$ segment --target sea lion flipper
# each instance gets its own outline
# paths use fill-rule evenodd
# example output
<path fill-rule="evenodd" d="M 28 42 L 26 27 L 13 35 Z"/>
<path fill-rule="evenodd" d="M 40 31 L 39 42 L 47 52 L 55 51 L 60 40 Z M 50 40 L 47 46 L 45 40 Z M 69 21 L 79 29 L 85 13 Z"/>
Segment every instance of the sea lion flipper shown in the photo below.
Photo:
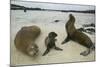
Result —
<path fill-rule="evenodd" d="M 62 51 L 63 49 L 60 48 L 55 46 L 55 49 L 58 50 Z"/>
<path fill-rule="evenodd" d="M 60 44 L 64 44 L 70 40 L 69 36 L 67 36 L 63 42 Z"/>
<path fill-rule="evenodd" d="M 46 51 L 44 52 L 42 56 L 44 56 L 49 53 L 50 49 L 46 49 Z"/>
<path fill-rule="evenodd" d="M 82 52 L 81 51 L 80 55 L 87 56 L 89 53 L 90 55 L 90 50 L 87 50 Z"/>
<path fill-rule="evenodd" d="M 80 55 L 86 56 L 91 53 L 91 52 L 95 50 L 95 46 L 93 45 L 85 51 L 80 53 Z"/>
<path fill-rule="evenodd" d="M 92 52 L 93 51 L 92 47 L 88 49 L 87 50 L 80 53 L 80 55 L 86 56 Z"/>

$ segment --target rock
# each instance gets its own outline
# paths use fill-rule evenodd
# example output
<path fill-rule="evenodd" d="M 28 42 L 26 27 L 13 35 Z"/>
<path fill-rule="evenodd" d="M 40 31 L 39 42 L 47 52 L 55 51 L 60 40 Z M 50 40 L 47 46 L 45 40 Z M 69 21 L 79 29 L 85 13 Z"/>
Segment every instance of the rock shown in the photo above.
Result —
<path fill-rule="evenodd" d="M 53 22 L 59 22 L 61 20 L 56 20 Z"/>
<path fill-rule="evenodd" d="M 95 24 L 93 23 L 89 24 L 84 24 L 83 27 L 95 27 Z"/>

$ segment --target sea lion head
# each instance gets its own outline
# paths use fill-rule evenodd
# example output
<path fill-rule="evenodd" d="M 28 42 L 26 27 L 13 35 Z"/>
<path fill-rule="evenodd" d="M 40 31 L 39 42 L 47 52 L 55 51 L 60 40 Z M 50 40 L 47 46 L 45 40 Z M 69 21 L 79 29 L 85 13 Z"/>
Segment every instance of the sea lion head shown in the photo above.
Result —
<path fill-rule="evenodd" d="M 69 14 L 69 17 L 71 22 L 75 22 L 75 16 L 74 18 L 73 14 Z"/>
<path fill-rule="evenodd" d="M 70 14 L 69 13 L 69 17 L 72 17 L 74 15 Z"/>
<path fill-rule="evenodd" d="M 57 34 L 54 32 L 50 32 L 49 35 L 49 37 L 57 37 Z"/>
<path fill-rule="evenodd" d="M 29 56 L 36 56 L 37 55 L 39 50 L 37 45 L 34 43 L 33 44 L 29 44 L 29 46 L 27 48 L 27 52 Z"/>

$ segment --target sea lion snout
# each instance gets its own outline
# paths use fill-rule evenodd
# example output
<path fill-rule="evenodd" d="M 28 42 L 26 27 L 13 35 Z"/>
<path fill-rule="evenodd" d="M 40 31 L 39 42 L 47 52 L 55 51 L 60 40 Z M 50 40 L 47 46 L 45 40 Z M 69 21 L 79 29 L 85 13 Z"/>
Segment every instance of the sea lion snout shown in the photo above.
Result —
<path fill-rule="evenodd" d="M 27 53 L 31 56 L 34 56 L 38 54 L 39 50 L 37 45 L 35 44 L 31 44 L 33 45 L 29 45 L 27 49 Z"/>

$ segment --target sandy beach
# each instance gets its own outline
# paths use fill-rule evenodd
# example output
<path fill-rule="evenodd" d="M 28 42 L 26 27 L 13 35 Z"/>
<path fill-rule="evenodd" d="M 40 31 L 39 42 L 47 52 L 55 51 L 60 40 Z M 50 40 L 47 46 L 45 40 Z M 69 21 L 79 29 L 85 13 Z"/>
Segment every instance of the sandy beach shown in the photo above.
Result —
<path fill-rule="evenodd" d="M 86 50 L 86 48 L 77 43 L 76 42 L 70 41 L 63 45 L 61 45 L 61 43 L 65 38 L 67 35 L 66 31 L 65 30 L 65 24 L 68 20 L 69 19 L 68 16 L 70 13 L 71 12 L 65 13 L 65 12 L 49 11 L 27 11 L 26 13 L 21 10 L 11 10 L 11 45 L 10 43 L 11 47 L 11 65 L 25 65 L 40 64 L 61 63 L 77 62 L 88 61 L 94 61 L 95 59 L 95 53 L 94 51 L 90 54 L 88 56 L 84 56 L 80 55 L 81 52 L 85 50 Z M 24 26 L 33 26 L 31 25 L 36 25 L 40 27 L 41 29 L 41 33 L 37 40 L 36 41 L 36 42 L 39 47 L 39 54 L 36 58 L 25 55 L 16 49 L 14 43 L 14 39 L 17 32 Z M 63 51 L 59 51 L 52 49 L 46 56 L 42 56 L 42 55 L 46 49 L 44 42 L 45 39 L 49 32 L 53 32 L 52 31 L 56 32 L 58 34 L 56 44 L 57 46 L 63 49 Z M 71 13 L 75 16 L 76 20 L 75 27 L 78 28 L 82 27 L 83 24 L 86 24 L 95 23 L 95 16 L 94 14 L 82 13 Z M 91 35 L 87 33 L 84 34 L 86 34 L 90 37 L 93 43 L 95 43 L 95 34 Z M 59 22 L 54 22 L 55 20 L 59 20 Z"/>

